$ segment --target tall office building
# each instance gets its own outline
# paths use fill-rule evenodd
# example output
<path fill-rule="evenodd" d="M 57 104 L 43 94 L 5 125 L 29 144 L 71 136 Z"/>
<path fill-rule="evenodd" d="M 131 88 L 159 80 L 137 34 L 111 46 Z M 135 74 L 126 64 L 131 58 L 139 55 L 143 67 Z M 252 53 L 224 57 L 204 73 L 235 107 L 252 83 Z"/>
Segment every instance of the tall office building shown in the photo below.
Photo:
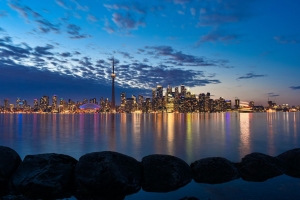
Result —
<path fill-rule="evenodd" d="M 39 106 L 38 99 L 34 99 L 34 106 L 33 107 L 36 112 L 39 108 Z"/>
<path fill-rule="evenodd" d="M 57 108 L 57 95 L 53 95 L 52 100 L 52 110 L 56 110 Z"/>
<path fill-rule="evenodd" d="M 116 75 L 114 72 L 114 59 L 113 57 L 112 64 L 112 72 L 111 76 L 112 80 L 112 95 L 111 108 L 111 112 L 115 112 L 115 92 L 114 83 Z"/>
<path fill-rule="evenodd" d="M 157 85 L 156 92 L 157 96 L 156 94 L 157 98 L 162 99 L 163 97 L 163 87 L 161 85 Z"/>
<path fill-rule="evenodd" d="M 4 102 L 4 107 L 5 109 L 9 109 L 9 99 L 5 99 Z"/>
<path fill-rule="evenodd" d="M 121 94 L 121 107 L 125 107 L 126 101 L 126 93 L 124 92 L 122 93 Z"/>
<path fill-rule="evenodd" d="M 186 96 L 186 90 L 185 85 L 181 85 L 181 89 L 180 93 L 181 91 L 181 96 L 184 97 Z"/>

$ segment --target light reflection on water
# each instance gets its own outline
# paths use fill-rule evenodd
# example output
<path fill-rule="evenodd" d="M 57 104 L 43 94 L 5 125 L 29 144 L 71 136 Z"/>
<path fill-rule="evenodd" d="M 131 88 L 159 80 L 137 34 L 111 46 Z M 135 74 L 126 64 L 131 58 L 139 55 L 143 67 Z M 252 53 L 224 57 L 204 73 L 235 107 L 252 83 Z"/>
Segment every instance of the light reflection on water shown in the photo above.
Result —
<path fill-rule="evenodd" d="M 0 145 L 8 146 L 16 150 L 23 158 L 29 154 L 47 153 L 51 152 L 67 154 L 77 159 L 86 153 L 105 150 L 116 151 L 133 157 L 140 161 L 145 156 L 151 154 L 167 154 L 176 156 L 183 159 L 189 164 L 198 159 L 214 156 L 224 157 L 232 161 L 237 162 L 248 153 L 259 152 L 275 156 L 287 150 L 300 147 L 300 126 L 300 113 L 275 113 L 229 113 L 181 114 L 171 113 L 149 114 L 33 114 L 0 114 Z M 299 179 L 295 179 L 285 176 L 281 176 L 263 183 L 255 184 L 239 180 L 216 186 L 192 183 L 185 187 L 171 194 L 160 194 L 160 199 L 167 195 L 171 196 L 187 190 L 194 195 L 200 190 L 208 197 L 220 198 L 217 194 L 222 195 L 224 188 L 235 188 L 237 194 L 248 193 L 251 197 L 253 190 L 257 189 L 258 185 L 265 187 L 279 187 L 279 190 L 293 190 L 293 186 L 288 189 L 284 187 L 286 181 L 292 182 L 299 186 Z M 144 198 L 145 193 L 149 197 L 157 198 L 157 194 L 150 194 L 143 191 L 127 198 L 132 199 Z M 273 191 L 275 199 L 280 192 Z M 246 191 L 241 185 L 251 188 Z M 228 199 L 235 197 L 229 194 Z"/>

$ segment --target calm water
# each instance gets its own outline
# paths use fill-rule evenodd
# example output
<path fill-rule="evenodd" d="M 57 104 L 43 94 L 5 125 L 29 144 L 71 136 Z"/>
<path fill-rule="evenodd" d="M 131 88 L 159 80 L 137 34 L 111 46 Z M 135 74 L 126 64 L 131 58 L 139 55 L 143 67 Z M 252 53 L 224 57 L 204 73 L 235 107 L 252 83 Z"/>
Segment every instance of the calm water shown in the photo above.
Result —
<path fill-rule="evenodd" d="M 223 113 L 199 114 L 88 114 L 0 114 L 0 145 L 8 146 L 16 150 L 22 158 L 29 154 L 48 153 L 52 152 L 70 155 L 77 159 L 84 154 L 91 152 L 108 150 L 120 152 L 133 157 L 139 160 L 146 155 L 159 153 L 173 155 L 181 158 L 189 164 L 198 159 L 214 156 L 221 156 L 237 163 L 244 155 L 254 152 L 259 152 L 275 156 L 287 150 L 300 147 L 300 112 L 292 113 Z M 240 179 L 228 183 L 212 185 L 206 184 L 199 184 L 192 182 L 179 190 L 167 193 L 148 193 L 141 190 L 139 193 L 126 197 L 126 199 L 177 199 L 187 196 L 195 196 L 201 199 L 292 199 L 299 197 L 300 180 L 283 175 L 261 183 L 246 182 Z"/>

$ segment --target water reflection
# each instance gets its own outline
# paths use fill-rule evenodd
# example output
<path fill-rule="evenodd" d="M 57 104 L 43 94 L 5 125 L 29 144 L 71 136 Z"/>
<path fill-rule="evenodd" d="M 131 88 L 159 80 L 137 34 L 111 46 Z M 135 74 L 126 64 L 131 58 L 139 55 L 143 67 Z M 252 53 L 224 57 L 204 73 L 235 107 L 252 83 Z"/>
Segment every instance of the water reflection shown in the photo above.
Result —
<path fill-rule="evenodd" d="M 238 162 L 245 155 L 255 151 L 275 155 L 289 149 L 299 147 L 300 143 L 299 130 L 299 113 L 261 113 L 254 114 L 240 113 L 215 113 L 211 114 L 205 113 L 184 114 L 174 113 L 158 113 L 156 114 L 68 114 L 63 115 L 53 114 L 0 114 L 0 144 L 12 147 L 23 157 L 28 154 L 55 152 L 68 154 L 78 159 L 82 155 L 89 152 L 107 150 L 120 152 L 134 157 L 138 160 L 147 155 L 157 153 L 178 156 L 189 163 L 204 157 L 219 156 Z"/>
<path fill-rule="evenodd" d="M 250 119 L 250 115 L 252 114 L 245 113 L 241 113 L 240 116 L 240 143 L 239 152 L 241 157 L 242 157 L 247 154 L 250 153 Z"/>

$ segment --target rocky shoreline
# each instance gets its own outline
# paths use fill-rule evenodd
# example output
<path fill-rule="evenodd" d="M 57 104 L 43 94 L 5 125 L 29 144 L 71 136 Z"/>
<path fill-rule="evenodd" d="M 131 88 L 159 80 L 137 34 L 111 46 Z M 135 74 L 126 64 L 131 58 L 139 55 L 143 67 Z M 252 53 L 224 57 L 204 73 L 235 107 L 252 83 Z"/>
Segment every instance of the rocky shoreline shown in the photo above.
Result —
<path fill-rule="evenodd" d="M 300 178 L 300 148 L 289 150 L 277 156 L 270 156 L 265 154 L 254 152 L 243 157 L 240 162 L 235 163 L 221 157 L 212 157 L 200 159 L 193 162 L 189 165 L 181 159 L 170 155 L 164 155 L 156 154 L 145 156 L 140 162 L 129 156 L 120 153 L 108 151 L 88 153 L 80 157 L 79 160 L 67 155 L 51 153 L 32 155 L 27 155 L 22 162 L 17 152 L 8 147 L 0 146 L 0 197 L 3 199 L 59 199 L 74 196 L 78 199 L 123 199 L 128 195 L 138 192 L 141 188 L 145 191 L 150 192 L 168 192 L 176 190 L 188 184 L 192 179 L 198 183 L 218 184 L 241 178 L 246 181 L 261 182 L 271 178 L 285 174 L 293 177 Z M 186 197 L 182 199 L 197 199 L 193 197 Z"/>

